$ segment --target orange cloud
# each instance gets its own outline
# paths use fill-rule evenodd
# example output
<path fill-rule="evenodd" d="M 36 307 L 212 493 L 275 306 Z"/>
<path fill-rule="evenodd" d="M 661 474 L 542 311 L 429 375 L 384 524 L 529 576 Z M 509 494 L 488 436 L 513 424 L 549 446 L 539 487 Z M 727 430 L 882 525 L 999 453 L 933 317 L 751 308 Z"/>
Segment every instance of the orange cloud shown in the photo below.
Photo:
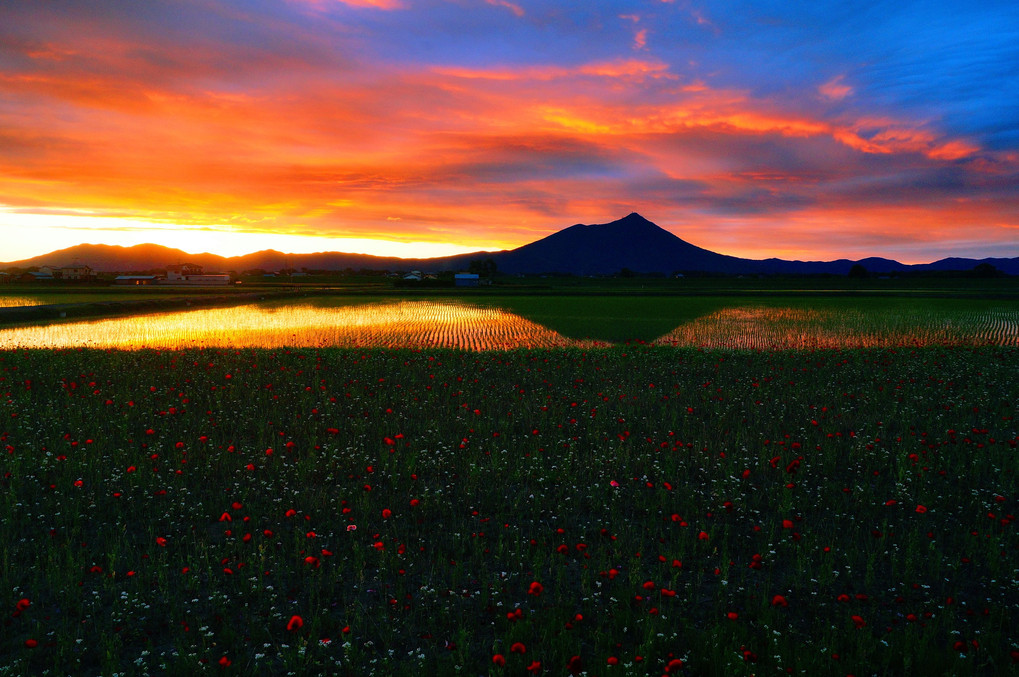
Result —
<path fill-rule="evenodd" d="M 819 86 L 818 91 L 824 98 L 835 101 L 839 101 L 849 96 L 853 93 L 853 88 L 843 83 L 844 75 L 839 75 Z"/>
<path fill-rule="evenodd" d="M 612 61 L 594 62 L 570 68 L 546 66 L 476 68 L 435 66 L 431 71 L 442 76 L 467 79 L 508 81 L 545 81 L 590 76 L 609 78 L 676 78 L 669 71 L 668 65 L 658 61 L 643 59 L 622 59 Z"/>
<path fill-rule="evenodd" d="M 337 3 L 358 8 L 372 8 L 386 10 L 402 9 L 405 6 L 401 0 L 290 0 L 309 4 L 315 6 L 320 9 L 324 9 L 330 4 Z"/>
<path fill-rule="evenodd" d="M 634 39 L 634 44 L 633 46 L 635 50 L 642 50 L 646 47 L 647 43 L 647 29 L 641 29 L 636 32 Z"/>
<path fill-rule="evenodd" d="M 518 246 L 571 222 L 602 222 L 636 209 L 700 246 L 764 257 L 781 241 L 787 253 L 814 254 L 851 245 L 852 224 L 861 223 L 859 246 L 881 254 L 881 229 L 908 222 L 912 238 L 925 237 L 921 223 L 937 224 L 978 223 L 979 208 L 933 194 L 913 211 L 893 211 L 889 205 L 858 207 L 831 187 L 874 158 L 929 168 L 990 155 L 973 144 L 910 121 L 874 116 L 828 119 L 818 113 L 682 76 L 654 58 L 615 59 L 564 66 L 402 68 L 368 64 L 330 69 L 330 59 L 290 62 L 284 56 L 265 55 L 262 63 L 245 65 L 242 50 L 228 57 L 198 48 L 168 66 L 136 56 L 143 46 L 91 37 L 73 47 L 94 55 L 87 68 L 48 68 L 54 58 L 38 56 L 38 69 L 0 73 L 0 94 L 18 102 L 18 115 L 0 113 L 0 204 L 40 209 L 72 206 L 99 214 L 186 225 L 386 239 L 394 236 L 495 248 Z M 249 68 L 251 85 L 217 86 L 222 70 Z M 978 165 L 991 179 L 1007 173 L 1014 161 Z M 193 68 L 200 77 L 179 80 L 178 68 Z"/>
<path fill-rule="evenodd" d="M 513 12 L 517 17 L 521 17 L 525 16 L 525 11 L 521 6 L 507 0 L 486 0 L 487 4 L 506 8 Z"/>

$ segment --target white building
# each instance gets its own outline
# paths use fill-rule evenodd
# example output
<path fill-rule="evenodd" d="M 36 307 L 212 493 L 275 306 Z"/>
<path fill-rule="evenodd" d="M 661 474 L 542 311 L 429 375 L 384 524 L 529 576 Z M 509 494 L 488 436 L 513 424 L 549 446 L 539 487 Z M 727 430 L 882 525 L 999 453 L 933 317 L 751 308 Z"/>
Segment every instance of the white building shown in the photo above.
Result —
<path fill-rule="evenodd" d="M 203 286 L 226 285 L 230 284 L 230 276 L 225 274 L 204 274 L 202 267 L 196 264 L 185 263 L 168 266 L 165 280 L 161 280 L 160 284 L 175 285 L 199 285 Z"/>

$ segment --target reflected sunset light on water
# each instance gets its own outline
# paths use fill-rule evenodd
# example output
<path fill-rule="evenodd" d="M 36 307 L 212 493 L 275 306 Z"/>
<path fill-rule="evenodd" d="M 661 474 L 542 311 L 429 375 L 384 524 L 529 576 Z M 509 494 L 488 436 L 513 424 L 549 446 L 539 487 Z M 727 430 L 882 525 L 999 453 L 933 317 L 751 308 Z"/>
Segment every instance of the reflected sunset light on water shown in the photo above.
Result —
<path fill-rule="evenodd" d="M 255 304 L 83 321 L 65 322 L 0 329 L 0 348 L 114 348 L 118 349 L 212 347 L 239 348 L 319 347 L 452 348 L 478 351 L 523 348 L 577 347 L 584 348 L 612 345 L 603 341 L 570 338 L 538 323 L 502 309 L 454 301 L 407 300 L 386 302 L 333 304 L 281 303 Z M 741 305 L 718 310 L 684 323 L 650 343 L 655 345 L 729 349 L 806 349 L 980 344 L 1019 345 L 1019 313 L 1013 310 L 945 314 L 933 312 L 900 313 Z"/>
<path fill-rule="evenodd" d="M 27 307 L 37 305 L 41 302 L 36 298 L 24 296 L 0 296 L 0 308 L 19 307 Z"/>
<path fill-rule="evenodd" d="M 498 309 L 451 302 L 401 301 L 331 307 L 291 304 L 278 306 L 248 305 L 79 322 L 42 325 L 0 330 L 0 348 L 54 348 L 85 347 L 130 349 L 147 348 L 179 348 L 201 346 L 232 347 L 390 347 L 413 348 L 436 347 L 490 350 L 526 347 L 560 347 L 592 345 L 592 342 L 575 341 L 517 315 Z"/>
<path fill-rule="evenodd" d="M 656 340 L 655 344 L 730 349 L 832 349 L 852 347 L 879 347 L 982 344 L 1015 345 L 1019 342 L 1019 313 L 1012 311 L 989 312 L 950 316 L 921 310 L 910 313 L 868 313 L 858 310 L 829 311 L 787 307 L 739 306 L 720 310 L 682 325 Z"/>

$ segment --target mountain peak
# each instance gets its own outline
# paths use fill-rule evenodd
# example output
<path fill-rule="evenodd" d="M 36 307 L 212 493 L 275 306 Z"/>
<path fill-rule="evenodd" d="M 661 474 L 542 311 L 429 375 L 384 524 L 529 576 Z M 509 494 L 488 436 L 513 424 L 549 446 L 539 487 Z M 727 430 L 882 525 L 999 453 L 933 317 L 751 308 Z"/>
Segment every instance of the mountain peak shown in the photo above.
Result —
<path fill-rule="evenodd" d="M 619 220 L 620 223 L 635 224 L 650 224 L 654 225 L 649 220 L 645 218 L 637 212 L 632 212 L 625 217 Z"/>
<path fill-rule="evenodd" d="M 609 223 L 599 225 L 603 227 L 614 228 L 623 228 L 628 229 L 640 228 L 645 229 L 649 227 L 657 229 L 661 228 L 655 224 L 636 212 L 632 212 L 625 217 Z"/>

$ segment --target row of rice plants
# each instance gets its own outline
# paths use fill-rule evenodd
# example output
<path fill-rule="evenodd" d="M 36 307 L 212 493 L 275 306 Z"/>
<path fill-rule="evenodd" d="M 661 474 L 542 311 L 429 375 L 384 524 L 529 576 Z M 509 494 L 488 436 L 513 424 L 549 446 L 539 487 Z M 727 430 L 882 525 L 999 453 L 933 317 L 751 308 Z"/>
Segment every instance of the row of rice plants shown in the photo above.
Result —
<path fill-rule="evenodd" d="M 1019 345 L 1019 311 L 1001 310 L 976 313 L 953 313 L 949 315 L 928 310 L 890 313 L 866 312 L 862 309 L 836 312 L 790 307 L 744 306 L 722 309 L 683 325 L 656 340 L 656 344 L 735 349 L 812 349 L 850 347 L 875 347 L 990 344 L 1014 346 Z"/>
<path fill-rule="evenodd" d="M 501 310 L 452 302 L 402 301 L 325 307 L 299 304 L 262 306 L 254 304 L 134 317 L 22 327 L 0 330 L 0 347 L 13 348 L 72 347 L 83 346 L 99 348 L 173 348 L 190 346 L 277 347 L 292 345 L 358 347 L 451 347 L 477 350 L 584 345 L 590 343 L 569 340 L 542 326 Z"/>
<path fill-rule="evenodd" d="M 498 308 L 448 301 L 401 301 L 328 306 L 305 304 L 248 305 L 85 322 L 61 323 L 0 330 L 0 348 L 87 347 L 102 348 L 173 348 L 203 346 L 262 347 L 310 346 L 415 348 L 437 347 L 479 350 L 562 347 L 594 347 L 598 341 L 569 338 L 532 321 Z M 767 349 L 865 347 L 913 345 L 1019 344 L 1019 312 L 1006 308 L 975 312 L 942 312 L 935 310 L 868 312 L 861 308 L 841 310 L 750 305 L 722 308 L 679 326 L 653 342 L 657 344 L 735 349 Z"/>
<path fill-rule="evenodd" d="M 4 296 L 0 295 L 0 308 L 15 307 L 23 307 L 37 305 L 41 302 L 36 298 L 21 296 Z"/>
<path fill-rule="evenodd" d="M 8 351 L 0 353 L 0 575 L 6 613 L 0 638 L 0 674 L 655 674 L 1013 674 L 1019 659 L 1016 513 L 1019 353 L 1009 347 L 733 352 L 630 346 L 624 349 L 489 352 L 331 349 L 128 351 Z"/>

